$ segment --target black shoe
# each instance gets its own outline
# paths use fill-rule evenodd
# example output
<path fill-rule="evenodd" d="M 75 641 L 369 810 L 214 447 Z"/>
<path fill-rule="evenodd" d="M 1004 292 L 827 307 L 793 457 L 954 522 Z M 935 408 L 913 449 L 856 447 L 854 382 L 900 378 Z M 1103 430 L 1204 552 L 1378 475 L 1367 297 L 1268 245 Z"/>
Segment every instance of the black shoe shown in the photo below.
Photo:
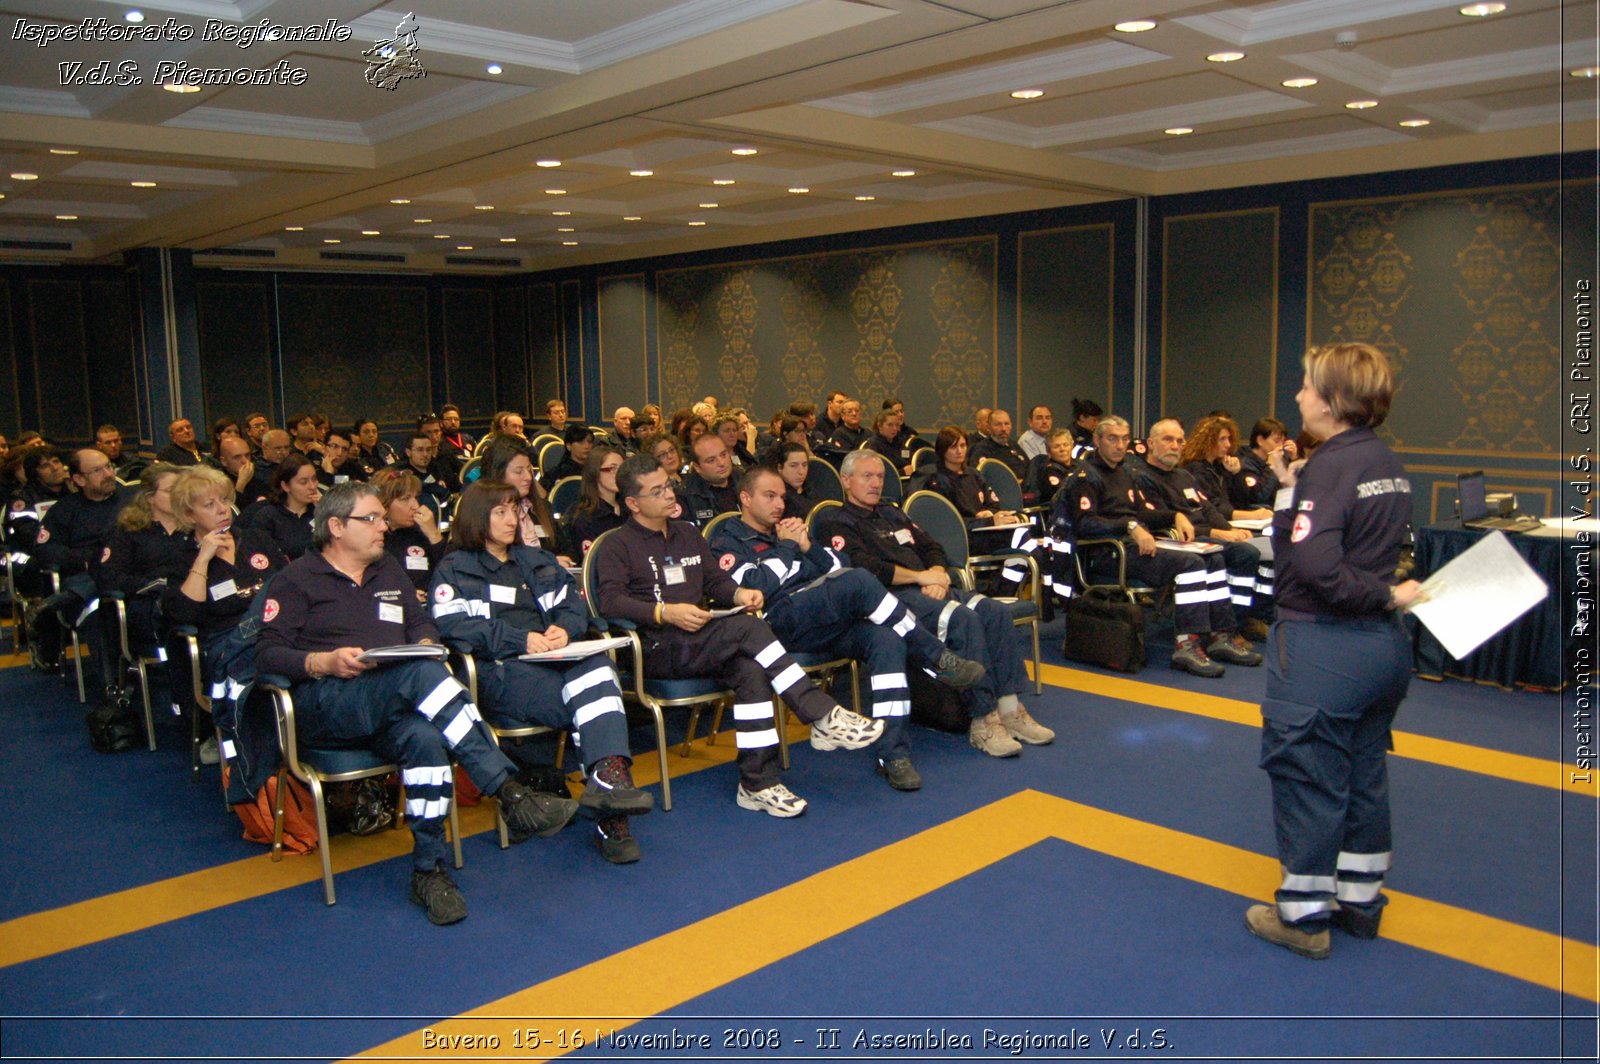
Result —
<path fill-rule="evenodd" d="M 532 836 L 549 837 L 555 835 L 572 820 L 579 807 L 579 802 L 571 799 L 530 791 L 513 780 L 507 780 L 496 794 L 502 815 L 506 822 L 510 841 L 520 843 Z"/>
<path fill-rule="evenodd" d="M 1225 670 L 1222 666 L 1211 660 L 1197 638 L 1190 635 L 1179 640 L 1171 660 L 1171 667 L 1203 677 L 1212 678 L 1223 676 Z"/>
<path fill-rule="evenodd" d="M 467 909 L 464 899 L 458 887 L 439 864 L 432 871 L 414 871 L 411 883 L 411 900 L 425 909 L 427 917 L 431 923 L 442 926 L 459 922 L 467 917 Z"/>
<path fill-rule="evenodd" d="M 600 759 L 593 767 L 579 801 L 584 809 L 602 815 L 642 815 L 650 812 L 654 806 L 653 795 L 634 786 L 627 760 L 619 755 Z"/>
<path fill-rule="evenodd" d="M 1381 907 L 1370 913 L 1348 907 L 1342 907 L 1330 913 L 1330 921 L 1332 925 L 1354 938 L 1368 940 L 1375 939 L 1378 935 L 1382 912 Z"/>
<path fill-rule="evenodd" d="M 985 667 L 979 662 L 963 658 L 946 648 L 941 654 L 935 666 L 935 678 L 950 687 L 957 690 L 969 688 L 978 682 L 985 674 Z"/>
<path fill-rule="evenodd" d="M 910 758 L 895 758 L 885 762 L 878 762 L 877 772 L 884 777 L 893 789 L 901 791 L 915 791 L 921 789 L 922 781 Z"/>
<path fill-rule="evenodd" d="M 632 836 L 629 824 L 626 816 L 605 817 L 597 822 L 596 844 L 605 859 L 612 864 L 624 864 L 638 862 L 641 857 L 641 850 L 637 839 Z"/>
<path fill-rule="evenodd" d="M 1245 666 L 1259 666 L 1263 660 L 1262 655 L 1253 649 L 1245 638 L 1236 633 L 1219 633 L 1213 639 L 1206 652 L 1213 659 L 1229 664 Z"/>

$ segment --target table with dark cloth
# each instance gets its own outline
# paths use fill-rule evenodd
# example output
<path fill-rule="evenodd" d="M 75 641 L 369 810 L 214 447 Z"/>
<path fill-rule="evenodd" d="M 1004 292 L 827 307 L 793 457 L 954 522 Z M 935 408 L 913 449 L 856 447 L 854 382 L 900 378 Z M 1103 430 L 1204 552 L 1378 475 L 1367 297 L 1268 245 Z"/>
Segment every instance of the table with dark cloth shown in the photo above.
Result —
<path fill-rule="evenodd" d="M 1450 655 L 1424 626 L 1412 621 L 1416 631 L 1416 666 L 1419 677 L 1437 681 L 1445 676 L 1495 684 L 1507 688 L 1519 686 L 1556 690 L 1564 684 L 1564 662 L 1571 661 L 1582 639 L 1571 635 L 1562 621 L 1563 588 L 1574 587 L 1579 551 L 1572 549 L 1575 543 L 1557 536 L 1506 533 L 1513 546 L 1550 588 L 1549 596 L 1461 661 Z M 1420 528 L 1415 537 L 1416 579 L 1423 580 L 1474 545 L 1487 532 L 1466 528 L 1457 520 Z"/>

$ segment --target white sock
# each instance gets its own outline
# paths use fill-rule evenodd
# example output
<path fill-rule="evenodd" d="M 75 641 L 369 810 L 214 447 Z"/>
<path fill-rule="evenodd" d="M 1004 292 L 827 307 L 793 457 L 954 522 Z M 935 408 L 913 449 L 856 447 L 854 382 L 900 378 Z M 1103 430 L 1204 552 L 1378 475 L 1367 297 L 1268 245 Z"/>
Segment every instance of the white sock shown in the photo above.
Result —
<path fill-rule="evenodd" d="M 1016 694 L 1006 694 L 999 697 L 997 701 L 997 709 L 1002 715 L 1009 716 L 1015 714 L 1020 707 Z"/>

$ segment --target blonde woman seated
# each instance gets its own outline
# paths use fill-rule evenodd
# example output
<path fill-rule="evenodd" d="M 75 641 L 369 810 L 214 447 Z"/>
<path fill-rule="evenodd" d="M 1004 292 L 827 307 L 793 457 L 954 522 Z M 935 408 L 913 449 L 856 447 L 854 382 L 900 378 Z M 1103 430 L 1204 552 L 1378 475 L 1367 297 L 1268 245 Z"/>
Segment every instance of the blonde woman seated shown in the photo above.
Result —
<path fill-rule="evenodd" d="M 566 661 L 531 662 L 519 660 L 521 655 L 562 649 L 588 632 L 589 615 L 576 582 L 551 553 L 524 544 L 519 537 L 519 491 L 503 482 L 478 481 L 463 493 L 452 525 L 449 550 L 435 573 L 431 593 L 433 619 L 445 640 L 478 658 L 478 705 L 490 721 L 505 726 L 543 725 L 573 732 L 588 779 L 579 804 L 597 817 L 597 845 L 610 863 L 637 862 L 641 853 L 629 827 L 628 815 L 649 813 L 654 797 L 634 786 L 620 686 L 612 660 L 602 653 Z"/>

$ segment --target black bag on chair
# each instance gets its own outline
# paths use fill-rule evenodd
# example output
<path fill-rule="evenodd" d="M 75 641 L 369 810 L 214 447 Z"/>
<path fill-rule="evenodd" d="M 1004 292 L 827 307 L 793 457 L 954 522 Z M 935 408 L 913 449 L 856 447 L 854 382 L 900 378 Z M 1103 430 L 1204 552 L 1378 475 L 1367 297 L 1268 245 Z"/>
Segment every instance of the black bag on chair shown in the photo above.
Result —
<path fill-rule="evenodd" d="M 1131 673 L 1141 671 L 1146 663 L 1144 615 L 1138 605 L 1127 601 L 1114 591 L 1095 588 L 1074 596 L 1065 610 L 1065 639 L 1062 653 L 1070 660 L 1097 665 Z"/>

